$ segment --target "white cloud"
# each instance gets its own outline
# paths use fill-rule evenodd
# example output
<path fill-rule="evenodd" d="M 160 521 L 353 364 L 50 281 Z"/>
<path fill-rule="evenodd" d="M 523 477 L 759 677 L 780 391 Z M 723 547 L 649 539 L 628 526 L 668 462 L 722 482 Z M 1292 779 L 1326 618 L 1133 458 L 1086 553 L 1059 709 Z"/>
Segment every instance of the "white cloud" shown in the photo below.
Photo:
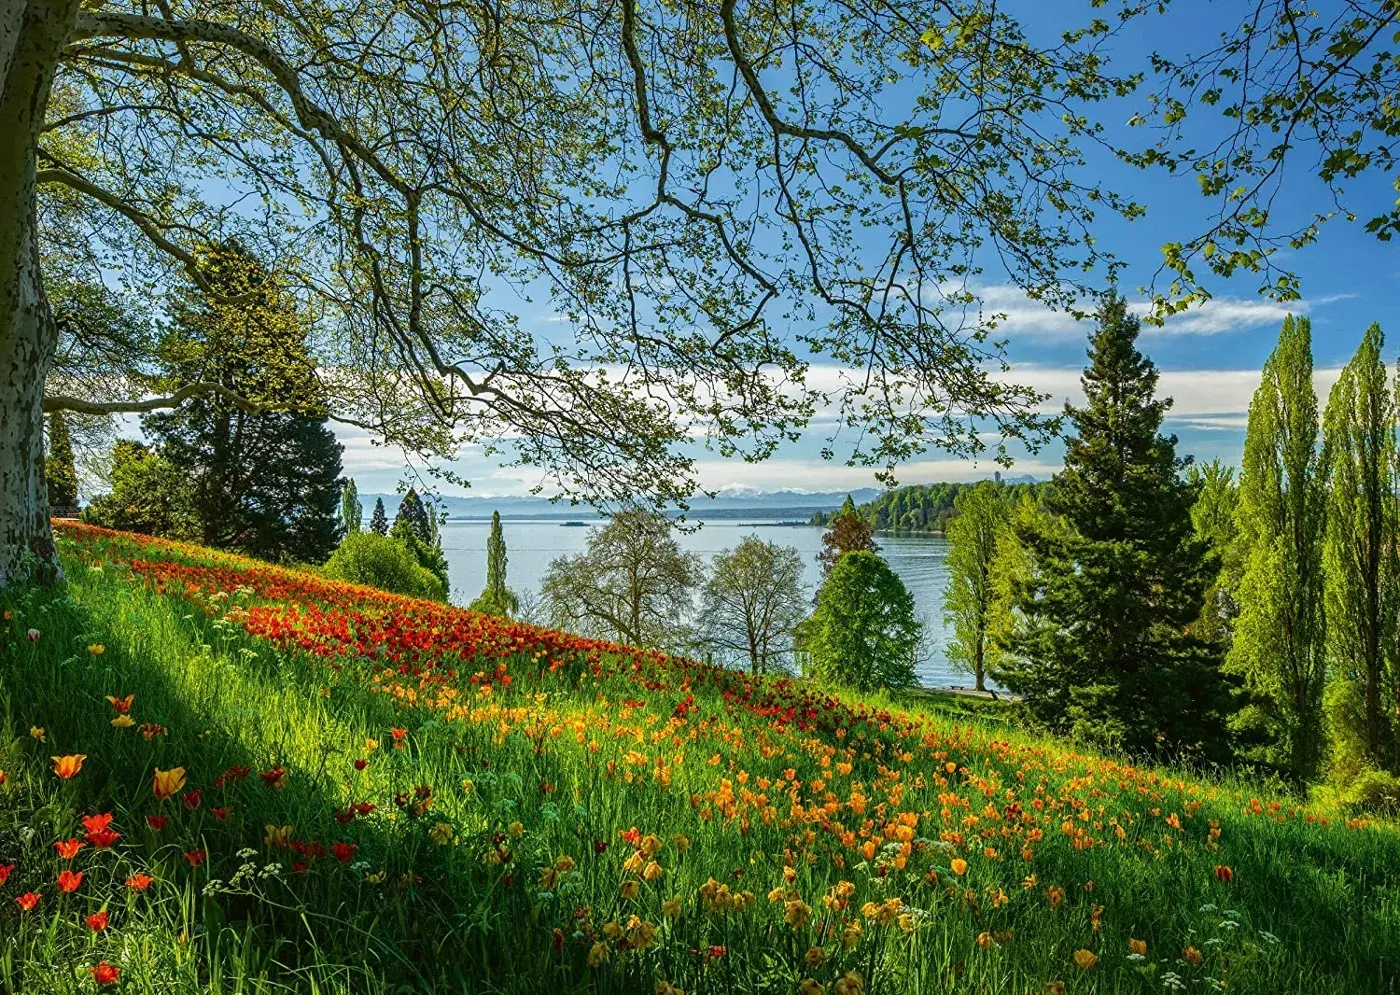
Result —
<path fill-rule="evenodd" d="M 762 463 L 750 464 L 741 461 L 703 460 L 696 463 L 700 481 L 705 488 L 729 491 L 754 490 L 831 491 L 880 486 L 872 468 L 847 466 L 818 460 L 772 459 Z M 1005 469 L 990 460 L 977 461 L 947 458 L 912 461 L 897 468 L 896 475 L 901 484 L 984 479 L 999 471 L 1005 476 L 1032 475 L 1046 479 L 1061 467 L 1059 463 L 1031 458 L 1017 460 L 1013 468 Z"/>
<path fill-rule="evenodd" d="M 1208 336 L 1263 327 L 1277 327 L 1288 314 L 1306 314 L 1316 307 L 1348 298 L 1353 295 L 1341 294 L 1314 299 L 1280 303 L 1264 299 L 1213 298 L 1171 317 L 1162 326 L 1146 325 L 1142 333 L 1146 336 L 1177 335 Z M 1089 326 L 1063 311 L 1056 311 L 1026 296 L 1020 288 L 1006 283 L 974 288 L 982 300 L 982 316 L 985 321 L 995 315 L 1003 315 L 999 322 L 998 333 L 1009 338 L 1044 339 L 1084 338 Z M 1142 317 L 1150 311 L 1150 304 L 1146 300 L 1133 300 L 1129 309 Z M 1083 304 L 1084 310 L 1093 310 L 1088 304 Z"/>
<path fill-rule="evenodd" d="M 1235 417 L 1241 429 L 1254 391 L 1260 386 L 1260 370 L 1190 369 L 1159 371 L 1158 395 L 1173 398 L 1173 405 L 1167 415 L 1173 420 Z M 1082 371 L 1079 367 L 1054 367 L 1025 364 L 1015 367 L 1004 379 L 1026 383 L 1052 396 L 1041 409 L 1048 413 L 1060 410 L 1065 402 L 1082 405 L 1084 396 L 1080 382 Z M 1340 368 L 1327 368 L 1314 371 L 1314 386 L 1321 407 L 1340 374 Z M 1228 427 L 1216 423 L 1217 428 Z"/>

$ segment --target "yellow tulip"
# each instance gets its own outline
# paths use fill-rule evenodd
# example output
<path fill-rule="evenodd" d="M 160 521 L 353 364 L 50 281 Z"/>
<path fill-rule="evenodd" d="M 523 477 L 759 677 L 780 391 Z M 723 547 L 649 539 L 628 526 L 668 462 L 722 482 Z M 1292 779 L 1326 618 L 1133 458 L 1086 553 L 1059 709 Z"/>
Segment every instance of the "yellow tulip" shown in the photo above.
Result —
<path fill-rule="evenodd" d="M 156 767 L 153 783 L 153 794 L 159 800 L 167 799 L 181 790 L 185 784 L 185 769 L 181 766 L 163 771 Z"/>

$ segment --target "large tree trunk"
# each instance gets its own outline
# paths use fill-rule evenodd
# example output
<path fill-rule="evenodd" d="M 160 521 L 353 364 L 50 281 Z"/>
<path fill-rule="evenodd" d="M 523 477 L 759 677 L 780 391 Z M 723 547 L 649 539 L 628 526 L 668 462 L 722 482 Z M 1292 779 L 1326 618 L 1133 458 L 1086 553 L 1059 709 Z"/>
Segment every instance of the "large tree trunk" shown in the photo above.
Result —
<path fill-rule="evenodd" d="M 71 32 L 77 8 L 77 0 L 0 0 L 0 163 L 0 588 L 15 579 L 29 554 L 56 568 L 56 555 L 48 520 L 47 496 L 43 476 L 43 389 L 58 337 L 42 286 L 36 216 L 36 147 L 59 57 Z"/>

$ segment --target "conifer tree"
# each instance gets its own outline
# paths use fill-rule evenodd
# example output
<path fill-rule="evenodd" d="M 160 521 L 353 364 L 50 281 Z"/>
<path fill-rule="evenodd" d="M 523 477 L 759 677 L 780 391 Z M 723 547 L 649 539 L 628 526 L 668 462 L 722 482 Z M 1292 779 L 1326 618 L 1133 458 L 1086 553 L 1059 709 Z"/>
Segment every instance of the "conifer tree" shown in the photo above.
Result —
<path fill-rule="evenodd" d="M 410 488 L 401 500 L 392 527 L 397 528 L 400 522 L 406 522 L 421 543 L 432 544 L 432 530 L 428 510 L 414 488 Z"/>
<path fill-rule="evenodd" d="M 512 618 L 519 612 L 519 597 L 507 587 L 507 554 L 499 512 L 494 510 L 487 545 L 487 574 L 485 587 L 481 595 L 469 606 L 471 610 L 494 616 Z"/>
<path fill-rule="evenodd" d="M 371 517 L 370 530 L 376 534 L 387 537 L 389 530 L 389 524 L 382 498 L 377 498 Z"/>
<path fill-rule="evenodd" d="M 876 552 L 878 548 L 873 539 L 873 526 L 857 513 L 852 497 L 848 494 L 840 509 L 830 522 L 830 528 L 822 537 L 823 547 L 817 557 L 822 566 L 824 575 L 829 574 L 841 556 L 848 552 L 861 551 Z"/>
<path fill-rule="evenodd" d="M 345 536 L 361 531 L 363 512 L 362 505 L 358 498 L 357 487 L 354 478 L 346 478 L 342 488 L 341 507 L 342 529 Z"/>
<path fill-rule="evenodd" d="M 1050 725 L 1089 740 L 1139 751 L 1188 749 L 1220 758 L 1226 741 L 1222 711 L 1228 703 L 1218 672 L 1218 655 L 1211 644 L 1192 634 L 1213 568 L 1205 542 L 1196 535 L 1190 514 L 1196 490 L 1181 477 L 1188 461 L 1177 457 L 1175 438 L 1158 434 L 1169 400 L 1156 399 L 1157 370 L 1135 347 L 1140 325 L 1116 294 L 1102 303 L 1082 383 L 1088 404 L 1065 409 L 1076 433 L 1066 440 L 1065 465 L 1041 500 L 1046 515 L 1017 520 L 1018 537 L 1036 564 L 1031 577 L 1015 584 L 1015 607 L 1024 620 L 1009 639 L 1013 656 L 997 673 L 1009 689 L 1022 694 L 1035 714 Z"/>
<path fill-rule="evenodd" d="M 1225 669 L 1239 676 L 1249 700 L 1232 722 L 1244 735 L 1262 737 L 1263 745 L 1251 752 L 1301 781 L 1315 776 L 1323 755 L 1322 709 L 1325 674 L 1322 556 L 1325 506 L 1323 471 L 1317 449 L 1318 406 L 1312 382 L 1313 370 L 1309 319 L 1285 319 L 1277 346 L 1264 366 L 1262 380 L 1250 405 L 1236 515 L 1242 572 L 1238 595 L 1239 612 Z"/>
<path fill-rule="evenodd" d="M 949 647 L 949 656 L 954 665 L 973 673 L 976 691 L 984 691 L 988 661 L 989 631 L 995 597 L 992 572 L 1000 534 L 1006 529 L 1011 509 L 999 483 L 983 481 L 971 488 L 961 490 L 955 500 L 956 515 L 950 520 L 947 530 L 949 545 L 946 563 L 949 573 L 949 584 L 944 602 L 944 619 L 953 629 L 955 638 Z"/>
<path fill-rule="evenodd" d="M 389 535 L 407 546 L 422 566 L 438 578 L 447 592 L 451 590 L 447 561 L 441 548 L 440 537 L 436 527 L 437 511 L 425 504 L 414 489 L 410 488 L 401 501 L 393 523 L 389 530 Z"/>
<path fill-rule="evenodd" d="M 1330 394 L 1324 417 L 1323 458 L 1328 476 L 1326 526 L 1324 545 L 1324 606 L 1327 622 L 1326 645 L 1331 669 L 1338 676 L 1338 694 L 1349 700 L 1335 710 L 1345 724 L 1335 732 L 1344 740 L 1354 735 L 1361 755 L 1347 762 L 1397 769 L 1394 734 L 1396 598 L 1397 485 L 1396 401 L 1382 356 L 1383 338 L 1379 325 L 1372 325 Z"/>
<path fill-rule="evenodd" d="M 44 469 L 49 508 L 72 509 L 79 502 L 78 481 L 70 436 L 63 413 L 59 411 L 50 415 L 49 424 L 47 452 Z"/>
<path fill-rule="evenodd" d="M 172 319 L 158 343 L 158 385 L 165 390 L 198 378 L 266 406 L 266 410 L 248 410 L 221 394 L 200 395 L 175 410 L 144 416 L 141 424 L 163 458 L 189 477 L 201 543 L 217 548 L 232 549 L 263 558 L 322 563 L 336 546 L 341 528 L 338 512 L 342 447 L 326 424 L 321 381 L 307 344 L 307 327 L 292 289 L 243 247 L 230 243 L 209 249 L 200 260 L 208 273 L 203 287 L 188 283 L 176 289 L 168 303 Z"/>

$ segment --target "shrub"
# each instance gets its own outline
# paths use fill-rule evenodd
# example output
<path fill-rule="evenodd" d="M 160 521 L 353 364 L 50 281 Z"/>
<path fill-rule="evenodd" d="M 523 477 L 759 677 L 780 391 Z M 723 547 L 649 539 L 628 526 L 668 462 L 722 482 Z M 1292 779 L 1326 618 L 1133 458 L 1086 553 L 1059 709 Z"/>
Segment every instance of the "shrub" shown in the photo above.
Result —
<path fill-rule="evenodd" d="M 1400 811 L 1400 778 L 1385 771 L 1365 770 L 1352 780 L 1340 794 L 1338 799 L 1345 808 L 1355 813 L 1394 814 Z"/>
<path fill-rule="evenodd" d="M 322 569 L 322 573 L 328 578 L 363 584 L 395 593 L 446 602 L 447 593 L 443 582 L 431 572 L 420 565 L 414 554 L 402 543 L 392 538 L 371 532 L 360 532 L 347 535 Z"/>

